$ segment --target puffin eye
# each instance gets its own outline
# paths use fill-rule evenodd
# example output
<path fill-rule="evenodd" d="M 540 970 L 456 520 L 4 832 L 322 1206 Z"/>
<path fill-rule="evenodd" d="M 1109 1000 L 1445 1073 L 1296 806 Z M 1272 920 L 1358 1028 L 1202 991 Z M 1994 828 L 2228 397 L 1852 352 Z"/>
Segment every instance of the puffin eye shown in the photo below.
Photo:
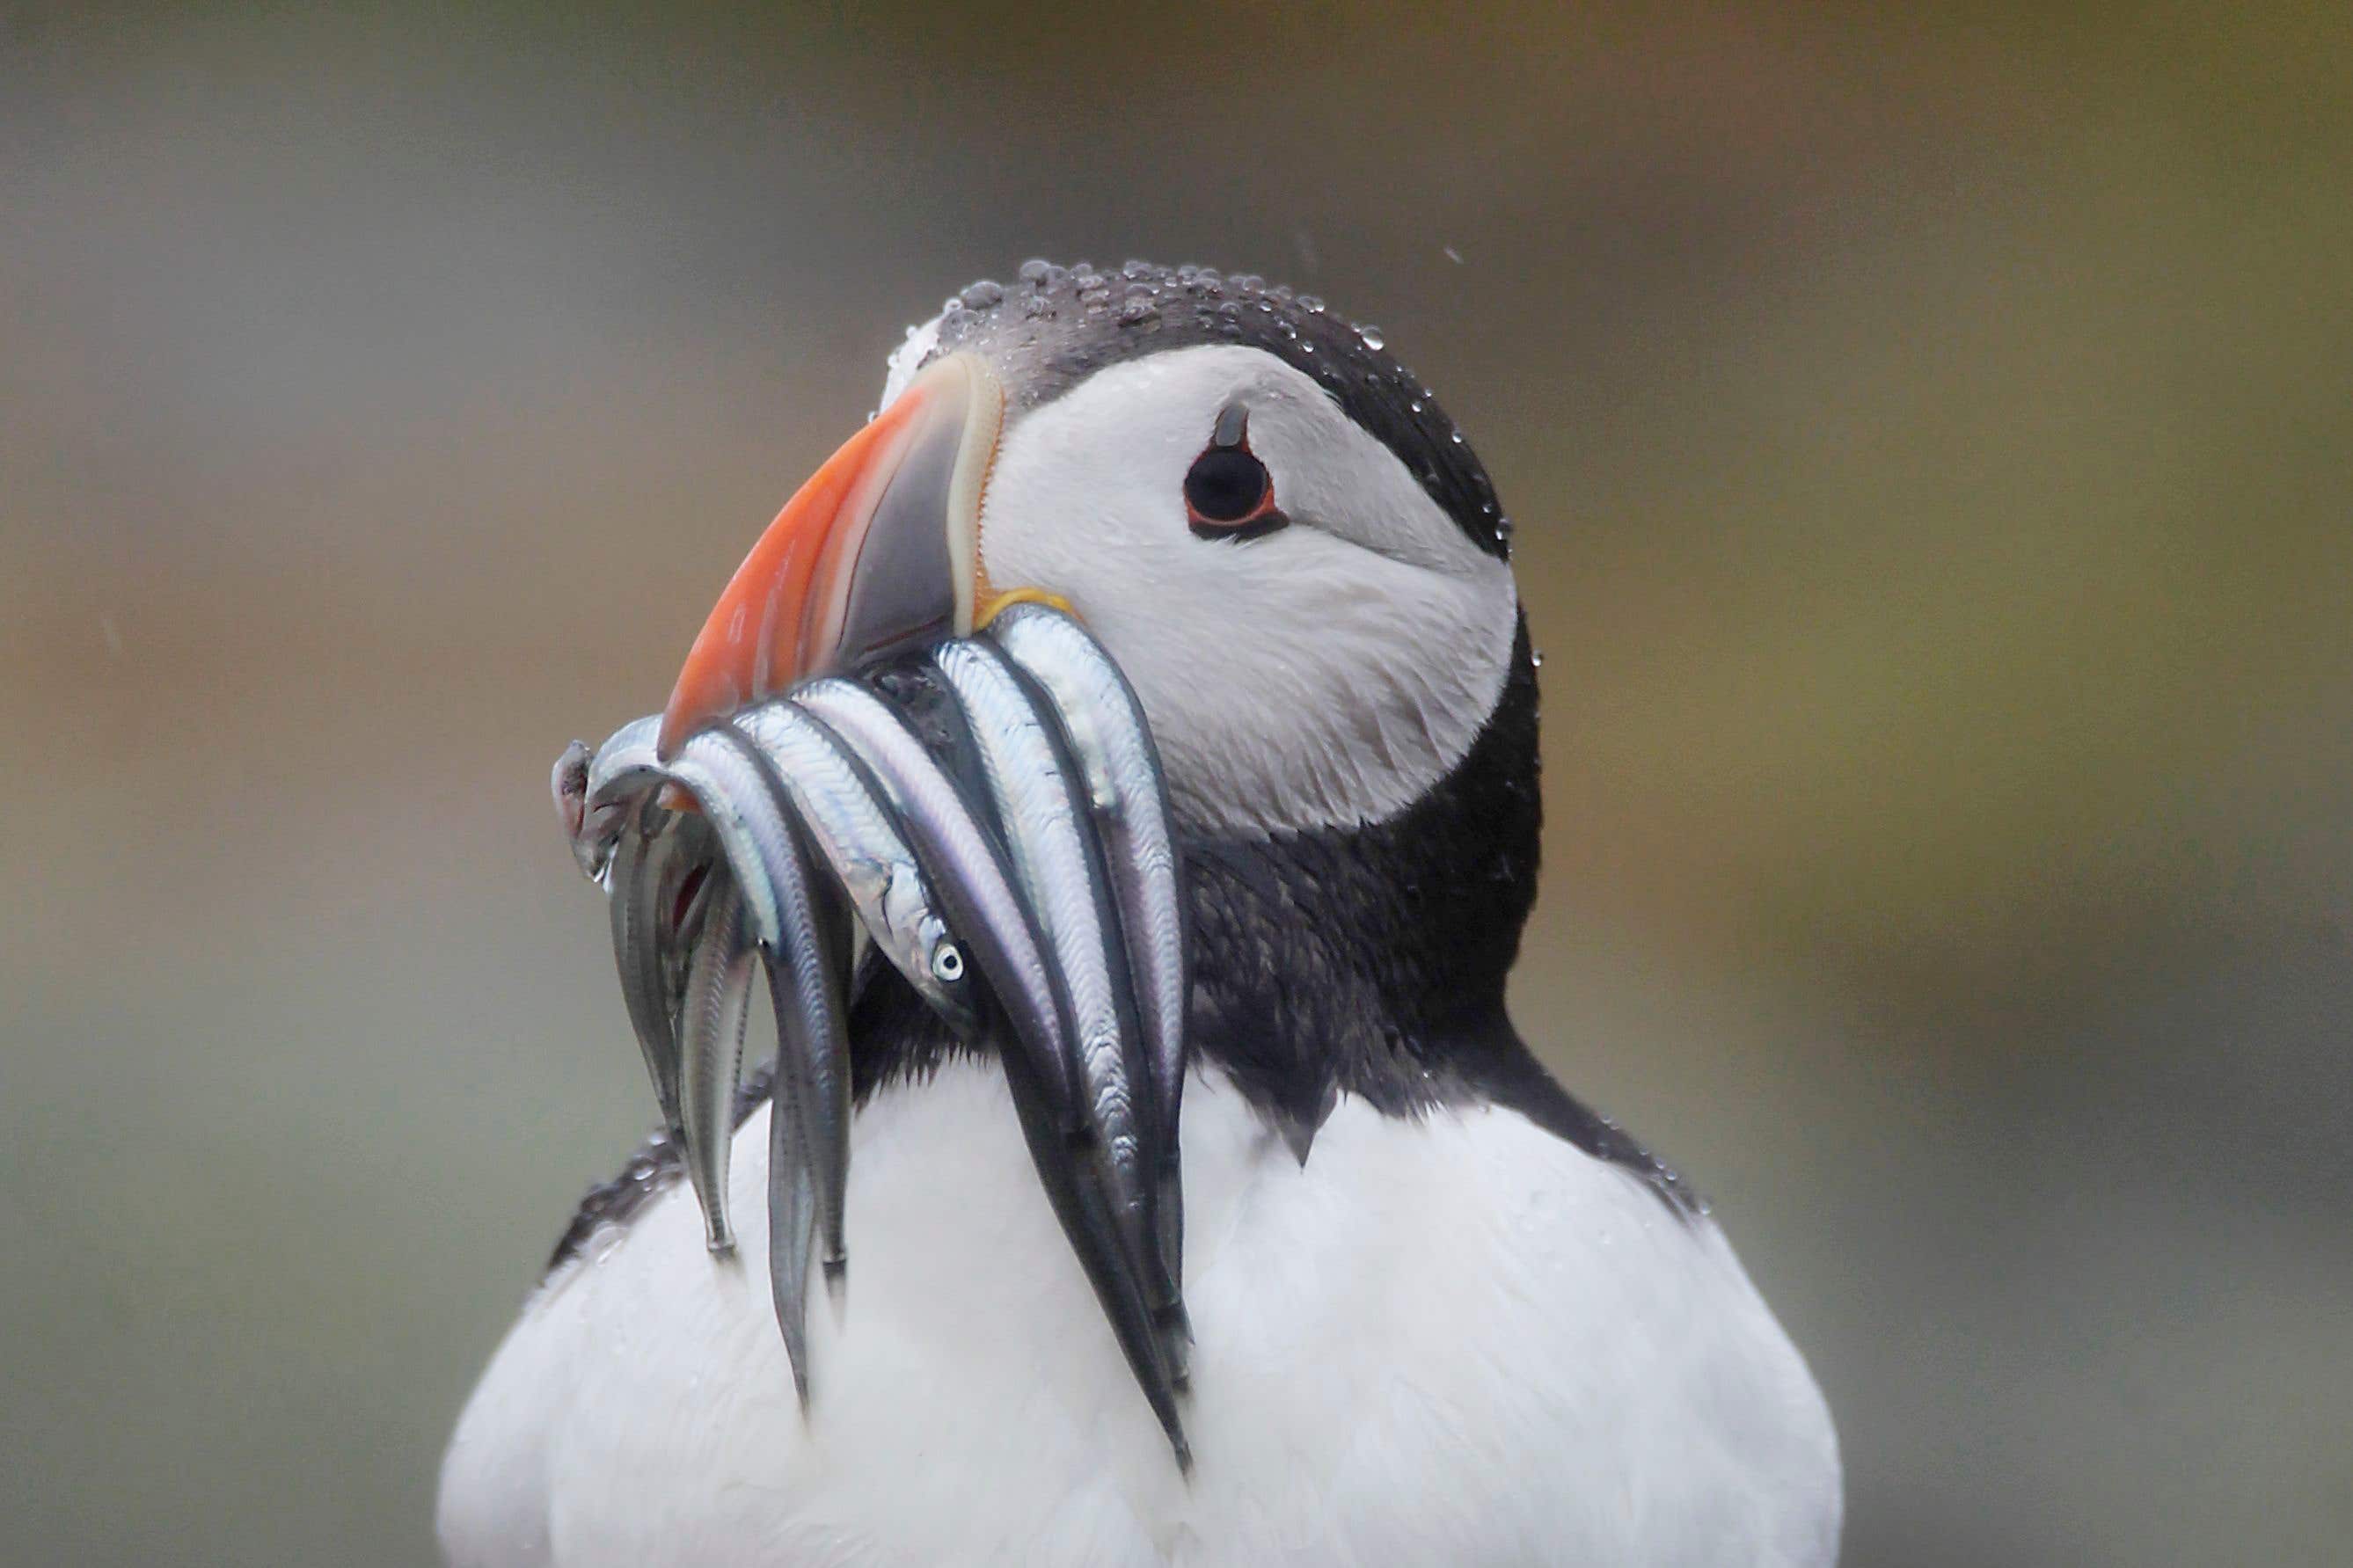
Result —
<path fill-rule="evenodd" d="M 1212 447 L 1199 455 L 1186 477 L 1184 489 L 1188 510 L 1194 521 L 1215 525 L 1230 525 L 1240 522 L 1258 510 L 1270 495 L 1272 481 L 1262 462 L 1247 450 L 1236 447 Z"/>
<path fill-rule="evenodd" d="M 1249 448 L 1243 410 L 1233 406 L 1221 413 L 1209 445 L 1197 458 L 1185 478 L 1183 489 L 1191 531 L 1204 539 L 1252 539 L 1281 527 L 1288 521 L 1274 505 L 1272 477 L 1265 466 Z"/>

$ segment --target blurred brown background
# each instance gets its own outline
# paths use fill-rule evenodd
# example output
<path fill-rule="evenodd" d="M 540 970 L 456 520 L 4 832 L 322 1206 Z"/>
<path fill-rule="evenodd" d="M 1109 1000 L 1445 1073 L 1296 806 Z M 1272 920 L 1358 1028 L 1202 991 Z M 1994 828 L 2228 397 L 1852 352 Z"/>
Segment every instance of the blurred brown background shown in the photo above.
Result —
<path fill-rule="evenodd" d="M 0 734 L 15 792 L 0 879 L 0 1560 L 167 1563 L 424 1563 L 439 1442 L 581 1187 L 610 1172 L 649 1118 L 595 904 L 560 846 L 543 782 L 559 744 L 658 705 L 700 616 L 758 525 L 872 404 L 885 352 L 949 289 L 1029 257 L 1191 259 L 1282 276 L 1382 326 L 1473 435 L 1522 526 L 1520 572 L 1546 662 L 1549 875 L 1517 1002 L 1562 1076 L 1695 1175 L 1826 1384 L 1846 1443 L 1852 1564 L 2342 1563 L 2353 1531 L 2353 12 L 2341 5 L 1788 10 L 1751 2 L 1659 17 L 1580 11 L 998 6 L 746 21 L 716 12 L 0 6 Z"/>

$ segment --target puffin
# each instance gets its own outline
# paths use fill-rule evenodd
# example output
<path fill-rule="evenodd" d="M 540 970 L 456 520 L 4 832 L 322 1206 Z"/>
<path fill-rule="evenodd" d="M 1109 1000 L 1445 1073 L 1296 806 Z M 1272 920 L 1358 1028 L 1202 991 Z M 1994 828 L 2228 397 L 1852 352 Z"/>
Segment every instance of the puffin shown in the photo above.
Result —
<path fill-rule="evenodd" d="M 1158 749 L 1181 865 L 1191 962 L 1182 1119 L 1189 1465 L 1176 1465 L 1027 1160 L 1003 1070 L 883 984 L 851 1016 L 854 1283 L 807 1331 L 819 1379 L 804 1405 L 775 1327 L 758 1234 L 714 1258 L 677 1151 L 658 1135 L 585 1201 L 461 1413 L 440 1471 L 437 1532 L 452 1568 L 649 1568 L 661 1564 L 1831 1564 L 1843 1500 L 1836 1433 L 1820 1389 L 1704 1204 L 1681 1177 L 1547 1073 L 1504 1005 L 1540 858 L 1537 660 L 1511 571 L 1512 527 L 1465 436 L 1382 340 L 1303 292 L 1208 268 L 1031 263 L 954 295 L 892 355 L 878 414 L 786 505 L 712 612 L 789 598 L 837 608 L 828 626 L 957 628 L 1007 597 L 1050 595 L 1082 622 L 1131 682 Z M 852 660 L 839 634 L 783 649 L 705 629 L 670 700 L 667 726 L 719 717 L 781 679 Z M 740 1095 L 728 1185 L 748 1213 L 766 1193 L 768 1085 L 755 1074 Z"/>

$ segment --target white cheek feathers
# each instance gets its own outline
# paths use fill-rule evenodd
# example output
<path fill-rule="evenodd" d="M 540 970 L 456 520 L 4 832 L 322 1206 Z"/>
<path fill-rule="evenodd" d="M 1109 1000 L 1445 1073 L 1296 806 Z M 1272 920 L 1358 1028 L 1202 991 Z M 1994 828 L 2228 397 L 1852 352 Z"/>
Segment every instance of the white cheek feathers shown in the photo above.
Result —
<path fill-rule="evenodd" d="M 1474 546 L 1383 444 L 1345 417 L 1309 378 L 1257 349 L 1220 345 L 1170 351 L 1109 367 L 1008 426 L 982 508 L 980 552 L 995 587 L 1038 586 L 1063 595 L 1120 662 L 1142 699 L 1163 755 L 1174 806 L 1187 826 L 1258 835 L 1382 821 L 1412 804 L 1461 761 L 1501 696 L 1514 641 L 1516 597 L 1508 565 Z M 1188 529 L 1182 483 L 1226 405 L 1247 399 L 1250 446 L 1272 473 L 1276 500 L 1293 523 L 1254 541 L 1199 540 Z"/>

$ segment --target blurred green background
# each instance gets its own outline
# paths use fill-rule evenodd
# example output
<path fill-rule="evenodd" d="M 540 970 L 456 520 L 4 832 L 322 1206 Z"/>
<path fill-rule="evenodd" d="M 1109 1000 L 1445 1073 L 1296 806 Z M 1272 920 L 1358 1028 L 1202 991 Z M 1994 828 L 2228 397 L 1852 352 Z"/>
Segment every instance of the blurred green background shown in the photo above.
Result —
<path fill-rule="evenodd" d="M 1030 257 L 1189 259 L 1282 276 L 1383 329 L 1472 434 L 1520 525 L 1520 575 L 1546 661 L 1548 876 L 1516 1006 L 1562 1076 L 1695 1175 L 1827 1386 L 1848 1455 L 1851 1564 L 2341 1563 L 2353 1531 L 2353 10 L 2341 5 L 1789 10 L 1758 2 L 1689 10 L 997 6 L 744 19 L 717 11 L 0 5 L 0 734 L 16 801 L 0 852 L 0 1558 L 11 1563 L 425 1563 L 439 1443 L 582 1186 L 608 1173 L 649 1118 L 596 907 L 563 852 L 543 782 L 558 746 L 657 705 L 714 591 L 778 500 L 871 407 L 885 353 L 950 289 Z"/>

